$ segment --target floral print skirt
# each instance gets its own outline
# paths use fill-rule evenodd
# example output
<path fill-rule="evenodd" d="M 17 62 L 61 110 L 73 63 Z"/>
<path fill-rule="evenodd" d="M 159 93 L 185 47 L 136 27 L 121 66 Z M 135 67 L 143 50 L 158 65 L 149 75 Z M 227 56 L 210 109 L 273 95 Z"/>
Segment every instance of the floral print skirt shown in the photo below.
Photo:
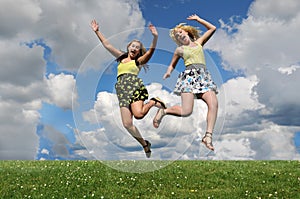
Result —
<path fill-rule="evenodd" d="M 217 94 L 218 93 L 216 84 L 213 81 L 209 72 L 204 64 L 192 64 L 188 66 L 187 66 L 185 70 L 179 74 L 175 88 L 173 92 L 177 95 L 179 95 L 182 93 L 189 93 L 200 94 L 204 93 L 208 91 L 213 91 Z"/>
<path fill-rule="evenodd" d="M 116 82 L 115 87 L 117 95 L 119 102 L 119 106 L 122 107 L 126 107 L 130 108 L 130 104 L 137 101 L 141 100 L 144 101 L 148 99 L 148 92 L 142 80 L 135 75 L 133 74 L 126 73 L 126 74 L 119 75 L 117 79 L 117 84 Z"/>

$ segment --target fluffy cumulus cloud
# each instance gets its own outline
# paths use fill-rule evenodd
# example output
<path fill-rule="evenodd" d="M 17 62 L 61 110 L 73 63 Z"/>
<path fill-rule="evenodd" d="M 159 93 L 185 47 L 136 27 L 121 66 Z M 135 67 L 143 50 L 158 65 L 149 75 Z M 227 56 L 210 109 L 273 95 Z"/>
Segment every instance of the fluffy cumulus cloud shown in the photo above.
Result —
<path fill-rule="evenodd" d="M 244 92 L 227 100 L 226 107 L 220 107 L 221 112 L 226 112 L 226 117 L 225 125 L 219 128 L 215 133 L 215 139 L 216 153 L 210 153 L 201 142 L 201 138 L 205 129 L 206 105 L 201 101 L 196 101 L 194 112 L 189 118 L 179 118 L 171 116 L 166 116 L 161 123 L 161 127 L 157 130 L 152 127 L 152 121 L 156 111 L 156 108 L 151 109 L 147 116 L 142 120 L 134 120 L 134 123 L 138 128 L 144 137 L 152 142 L 153 146 L 153 159 L 166 159 L 170 160 L 181 159 L 206 159 L 225 160 L 280 159 L 299 159 L 300 157 L 295 148 L 293 141 L 294 132 L 300 129 L 296 127 L 281 126 L 266 119 L 262 121 L 258 121 L 259 113 L 264 111 L 264 106 L 258 102 L 257 95 L 251 90 L 256 84 L 257 79 L 253 77 L 251 78 L 239 78 L 235 80 L 231 80 L 224 85 L 225 90 L 236 87 L 238 82 Z M 101 160 L 110 159 L 144 159 L 144 153 L 139 145 L 122 126 L 116 94 L 105 92 L 99 92 L 93 108 L 83 113 L 85 121 L 89 122 L 94 130 L 86 131 L 78 131 L 78 135 L 90 153 L 85 154 Z M 160 84 L 154 83 L 147 86 L 149 93 L 162 96 L 169 106 L 180 103 L 180 98 L 162 89 Z"/>
<path fill-rule="evenodd" d="M 89 26 L 90 21 L 94 18 L 98 20 L 105 35 L 113 35 L 126 30 L 143 26 L 144 22 L 137 1 L 122 1 L 118 0 L 108 1 L 90 1 L 86 2 L 80 1 L 36 1 L 26 0 L 16 1 L 2 0 L 0 4 L 0 55 L 2 67 L 0 69 L 0 148 L 0 159 L 35 159 L 39 146 L 39 138 L 37 134 L 37 128 L 41 116 L 39 112 L 44 101 L 64 109 L 70 109 L 72 105 L 72 97 L 77 100 L 77 93 L 72 91 L 76 82 L 73 74 L 77 70 L 84 58 L 97 44 L 97 39 Z M 68 74 L 61 72 L 47 75 L 47 67 L 57 67 L 50 71 L 68 71 Z M 111 25 L 111 13 L 119 13 L 119 17 L 113 19 L 115 24 Z M 114 44 L 118 47 L 122 45 L 125 41 L 116 39 Z"/>
<path fill-rule="evenodd" d="M 74 89 L 77 80 L 74 75 L 88 54 L 95 49 L 97 55 L 86 60 L 87 68 L 99 69 L 103 64 L 111 60 L 111 56 L 102 48 L 95 48 L 99 42 L 89 26 L 90 21 L 95 18 L 99 22 L 101 30 L 117 48 L 122 49 L 130 36 L 144 33 L 140 28 L 146 25 L 137 1 L 114 0 L 108 1 L 48 1 L 22 0 L 18 1 L 2 0 L 0 4 L 0 55 L 2 67 L 0 69 L 0 159 L 35 159 L 38 150 L 42 154 L 41 159 L 52 154 L 49 148 L 39 148 L 40 135 L 56 143 L 55 152 L 62 157 L 72 156 L 73 157 L 118 159 L 127 158 L 145 158 L 142 149 L 122 126 L 115 94 L 103 92 L 99 93 L 92 108 L 83 114 L 83 120 L 96 128 L 84 129 L 76 129 L 75 142 L 71 143 L 56 129 L 51 126 L 45 125 L 43 130 L 37 134 L 37 129 L 41 116 L 39 111 L 44 102 L 69 110 L 72 106 L 72 96 L 75 101 L 81 97 Z M 151 110 L 145 119 L 134 121 L 145 137 L 153 142 L 154 158 L 161 159 L 172 159 L 176 158 L 189 159 L 209 158 L 214 159 L 300 159 L 293 143 L 294 133 L 300 130 L 299 92 L 296 92 L 296 85 L 299 85 L 300 62 L 299 57 L 300 45 L 298 37 L 300 33 L 300 2 L 296 0 L 256 0 L 250 6 L 247 18 L 240 20 L 234 18 L 220 20 L 221 27 L 209 42 L 206 47 L 219 53 L 222 60 L 222 65 L 225 69 L 238 72 L 244 76 L 229 80 L 219 87 L 224 93 L 218 96 L 221 102 L 220 115 L 225 121 L 219 119 L 216 128 L 215 140 L 216 152 L 207 156 L 207 151 L 200 143 L 205 124 L 206 105 L 200 101 L 196 102 L 194 114 L 188 118 L 178 118 L 167 116 L 158 130 L 152 127 L 152 119 L 155 114 L 155 109 Z M 168 105 L 180 103 L 180 99 L 163 90 L 160 84 L 150 84 L 147 88 L 152 96 L 163 96 Z M 118 13 L 118 17 L 111 19 L 111 13 Z M 70 149 L 74 150 L 75 154 L 70 154 Z M 57 135 L 57 139 L 51 135 Z"/>
<path fill-rule="evenodd" d="M 93 153 L 96 158 L 101 159 L 144 159 L 145 157 L 142 148 L 126 130 L 122 125 L 121 120 L 117 97 L 115 93 L 99 92 L 93 108 L 85 112 L 83 119 L 91 124 L 97 124 L 98 127 L 91 131 L 85 131 L 79 132 L 80 137 L 87 148 Z M 198 150 L 200 146 L 200 141 L 193 143 L 194 139 L 204 135 L 203 134 L 205 127 L 206 105 L 201 101 L 197 100 L 195 104 L 195 110 L 191 117 L 186 118 L 182 118 L 171 116 L 166 116 L 157 130 L 152 125 L 152 121 L 157 110 L 157 108 L 152 108 L 143 120 L 134 120 L 134 123 L 140 131 L 144 138 L 150 140 L 153 144 L 153 159 L 177 159 L 182 158 L 183 154 L 191 147 L 196 147 Z M 163 96 L 164 101 L 169 105 L 180 104 L 180 97 L 174 95 L 162 89 L 161 85 L 157 83 L 151 83 L 147 88 L 151 96 Z M 194 158 L 194 153 L 189 153 L 183 157 Z M 189 125 L 183 125 L 187 123 L 188 121 Z"/>
<path fill-rule="evenodd" d="M 234 17 L 230 19 L 228 23 L 223 22 L 223 20 L 220 20 L 222 25 L 210 42 L 211 47 L 215 50 L 220 52 L 222 56 L 224 66 L 228 69 L 235 70 L 242 70 L 250 74 L 255 74 L 263 68 L 273 69 L 276 70 L 280 67 L 290 67 L 299 62 L 298 52 L 299 48 L 297 37 L 300 32 L 298 28 L 300 19 L 299 5 L 300 3 L 294 0 L 289 0 L 285 2 L 267 0 L 267 1 L 258 0 L 252 3 L 249 9 L 247 18 L 243 19 L 241 23 L 236 23 Z M 289 9 L 292 5 L 293 9 Z"/>
<path fill-rule="evenodd" d="M 296 92 L 296 85 L 300 84 L 299 71 L 299 58 L 298 53 L 300 49 L 298 40 L 300 19 L 300 2 L 295 0 L 289 0 L 285 2 L 266 0 L 257 0 L 251 4 L 248 13 L 248 17 L 236 23 L 234 17 L 227 22 L 220 20 L 222 28 L 218 30 L 209 44 L 209 48 L 219 53 L 223 61 L 223 67 L 229 70 L 243 72 L 245 76 L 234 79 L 228 81 L 222 85 L 226 93 L 226 121 L 224 127 L 223 135 L 220 139 L 217 147 L 220 152 L 217 156 L 219 159 L 223 157 L 227 159 L 233 158 L 268 159 L 299 159 L 293 142 L 295 132 L 299 131 L 300 122 L 299 107 L 299 92 Z"/>
<path fill-rule="evenodd" d="M 194 113 L 189 119 L 167 116 L 158 130 L 153 129 L 151 125 L 153 116 L 156 112 L 151 110 L 148 116 L 141 121 L 134 121 L 144 135 L 154 143 L 154 158 L 163 159 L 224 159 L 228 160 L 237 159 L 241 160 L 264 159 L 300 159 L 294 141 L 295 132 L 299 131 L 299 94 L 295 89 L 299 82 L 299 48 L 298 41 L 300 17 L 299 7 L 300 3 L 295 0 L 289 0 L 285 2 L 269 0 L 257 0 L 252 3 L 249 9 L 247 18 L 240 20 L 233 16 L 227 23 L 225 19 L 220 20 L 221 27 L 207 44 L 207 48 L 219 53 L 222 60 L 222 66 L 227 70 L 235 71 L 244 76 L 229 80 L 220 86 L 220 90 L 225 93 L 219 96 L 220 103 L 219 118 L 216 126 L 214 139 L 216 153 L 210 153 L 200 144 L 201 134 L 205 128 L 205 116 L 206 106 L 199 100 Z M 97 147 L 90 150 L 95 154 L 103 154 L 97 158 L 107 158 L 106 153 L 108 149 L 118 154 L 110 158 L 124 158 L 126 152 L 130 151 L 135 158 L 143 156 L 141 149 L 137 148 L 137 144 L 122 127 L 115 94 L 105 93 L 99 93 L 93 108 L 84 114 L 85 121 L 100 124 L 101 128 L 96 131 L 80 132 L 81 137 L 89 141 L 85 144 L 106 140 L 110 141 L 105 145 L 96 144 Z M 171 104 L 180 103 L 180 99 L 173 96 L 169 93 L 163 93 L 164 99 Z M 147 87 L 152 93 L 163 94 L 160 85 L 152 84 Z M 219 120 L 224 117 L 224 123 Z"/>
<path fill-rule="evenodd" d="M 16 43 L 18 40 L 9 40 L 13 43 L 0 39 L 0 56 L 2 61 L 2 65 L 0 73 L 0 137 L 0 159 L 33 159 L 36 153 L 38 144 L 38 138 L 35 133 L 37 124 L 39 119 L 39 114 L 37 110 L 41 107 L 39 91 L 42 91 L 44 67 L 45 62 L 42 59 L 43 51 L 40 47 L 34 47 L 31 49 L 26 46 Z"/>
<path fill-rule="evenodd" d="M 76 101 L 77 97 L 77 93 L 75 87 L 75 83 L 76 83 L 73 75 L 67 75 L 62 73 L 57 75 L 51 74 L 49 75 L 46 81 L 47 83 L 48 93 L 49 97 L 46 99 L 50 99 L 49 102 L 55 104 L 60 107 L 67 109 L 73 108 L 72 107 L 72 100 Z"/>

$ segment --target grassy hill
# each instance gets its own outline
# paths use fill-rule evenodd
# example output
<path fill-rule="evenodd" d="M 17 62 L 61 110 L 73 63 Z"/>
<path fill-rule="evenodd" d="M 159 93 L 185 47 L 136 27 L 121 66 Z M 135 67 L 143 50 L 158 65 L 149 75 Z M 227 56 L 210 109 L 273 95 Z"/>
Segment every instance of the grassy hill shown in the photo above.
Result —
<path fill-rule="evenodd" d="M 160 198 L 230 198 L 300 198 L 300 161 L 175 161 L 160 170 L 144 173 L 131 173 L 123 172 L 112 169 L 99 161 L 0 161 L 0 198 L 70 198 Z"/>

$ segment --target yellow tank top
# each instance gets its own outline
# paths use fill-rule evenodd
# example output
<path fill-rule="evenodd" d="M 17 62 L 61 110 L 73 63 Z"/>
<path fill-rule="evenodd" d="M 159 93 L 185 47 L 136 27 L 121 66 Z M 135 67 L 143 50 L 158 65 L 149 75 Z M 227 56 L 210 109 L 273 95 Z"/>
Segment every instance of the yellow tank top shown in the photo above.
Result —
<path fill-rule="evenodd" d="M 205 58 L 202 46 L 200 44 L 196 43 L 198 45 L 194 47 L 187 46 L 183 46 L 183 57 L 185 66 L 187 66 L 191 64 L 202 64 L 206 65 Z"/>
<path fill-rule="evenodd" d="M 118 66 L 118 74 L 117 74 L 118 76 L 122 74 L 128 73 L 136 75 L 138 75 L 138 74 L 140 70 L 138 66 L 136 66 L 135 60 L 131 60 L 133 61 L 130 61 L 126 63 L 124 63 L 120 62 Z"/>

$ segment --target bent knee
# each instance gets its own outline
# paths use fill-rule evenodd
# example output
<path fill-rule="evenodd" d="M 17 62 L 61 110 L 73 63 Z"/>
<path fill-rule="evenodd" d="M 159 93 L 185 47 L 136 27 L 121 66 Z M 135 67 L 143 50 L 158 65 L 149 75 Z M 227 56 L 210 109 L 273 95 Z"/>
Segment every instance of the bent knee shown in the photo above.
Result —
<path fill-rule="evenodd" d="M 139 120 L 144 118 L 145 114 L 141 112 L 134 112 L 133 115 L 135 119 Z"/>
<path fill-rule="evenodd" d="M 183 111 L 182 113 L 182 117 L 188 117 L 194 112 L 191 110 L 187 110 L 189 111 Z"/>
<path fill-rule="evenodd" d="M 134 115 L 134 118 L 138 120 L 140 120 L 144 118 L 144 115 Z"/>

